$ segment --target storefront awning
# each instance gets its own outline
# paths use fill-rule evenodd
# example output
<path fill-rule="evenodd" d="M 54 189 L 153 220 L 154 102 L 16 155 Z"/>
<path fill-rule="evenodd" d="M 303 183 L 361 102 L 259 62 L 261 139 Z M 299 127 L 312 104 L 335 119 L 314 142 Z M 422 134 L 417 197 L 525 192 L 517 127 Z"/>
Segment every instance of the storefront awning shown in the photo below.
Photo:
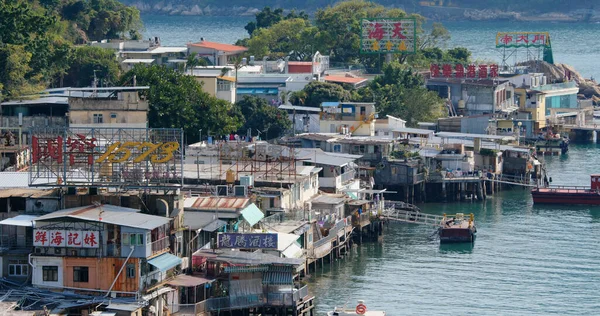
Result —
<path fill-rule="evenodd" d="M 162 271 L 166 271 L 182 263 L 182 259 L 174 255 L 167 253 L 166 253 L 152 259 L 148 260 L 148 263 L 153 266 Z"/>
<path fill-rule="evenodd" d="M 251 225 L 249 226 L 253 226 L 257 223 L 263 218 L 264 218 L 264 215 L 260 209 L 253 203 L 252 203 L 242 210 L 241 213 L 242 217 Z"/>
<path fill-rule="evenodd" d="M 33 221 L 39 216 L 27 215 L 18 215 L 18 216 L 0 221 L 0 225 L 22 226 L 23 227 L 32 227 L 33 225 Z"/>

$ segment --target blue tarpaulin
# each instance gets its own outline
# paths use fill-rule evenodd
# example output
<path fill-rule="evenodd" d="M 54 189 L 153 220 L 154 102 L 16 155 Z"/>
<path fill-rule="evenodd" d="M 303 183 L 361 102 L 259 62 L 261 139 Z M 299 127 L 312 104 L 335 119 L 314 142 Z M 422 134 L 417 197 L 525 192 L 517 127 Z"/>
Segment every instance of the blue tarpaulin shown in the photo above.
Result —
<path fill-rule="evenodd" d="M 162 271 L 166 271 L 182 263 L 182 259 L 174 255 L 167 253 L 166 253 L 154 258 L 147 260 L 149 264 L 154 266 L 158 269 Z"/>

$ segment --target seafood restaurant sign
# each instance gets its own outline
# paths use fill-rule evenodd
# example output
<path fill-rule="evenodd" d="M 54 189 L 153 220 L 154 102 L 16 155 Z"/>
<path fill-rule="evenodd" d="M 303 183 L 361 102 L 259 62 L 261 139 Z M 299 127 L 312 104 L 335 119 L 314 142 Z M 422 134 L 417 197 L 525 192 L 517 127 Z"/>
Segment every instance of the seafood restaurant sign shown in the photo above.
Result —
<path fill-rule="evenodd" d="M 73 231 L 69 230 L 54 230 L 34 229 L 34 235 L 33 246 L 40 247 L 58 247 L 81 248 L 99 248 L 99 231 L 83 231 L 77 230 Z"/>
<path fill-rule="evenodd" d="M 361 34 L 360 52 L 364 54 L 398 53 L 411 54 L 416 53 L 417 38 L 416 33 L 416 20 L 412 18 L 374 18 L 370 19 L 361 19 Z"/>
<path fill-rule="evenodd" d="M 183 152 L 182 147 L 183 133 L 181 129 L 112 128 L 111 128 L 69 128 L 65 129 L 31 129 L 30 186 L 77 186 L 153 188 L 179 188 L 183 182 Z"/>

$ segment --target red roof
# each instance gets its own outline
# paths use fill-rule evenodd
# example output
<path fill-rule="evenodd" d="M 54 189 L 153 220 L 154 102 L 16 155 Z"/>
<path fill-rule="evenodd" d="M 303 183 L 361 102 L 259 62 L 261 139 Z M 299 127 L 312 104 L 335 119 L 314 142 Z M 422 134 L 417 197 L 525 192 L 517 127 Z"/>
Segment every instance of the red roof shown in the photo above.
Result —
<path fill-rule="evenodd" d="M 366 78 L 355 77 L 337 76 L 325 76 L 323 80 L 332 82 L 341 83 L 346 83 L 355 85 L 363 82 L 367 80 Z"/>
<path fill-rule="evenodd" d="M 249 49 L 248 48 L 241 46 L 232 45 L 206 41 L 202 41 L 197 43 L 187 44 L 190 46 L 212 49 L 227 52 L 239 52 L 246 51 Z"/>

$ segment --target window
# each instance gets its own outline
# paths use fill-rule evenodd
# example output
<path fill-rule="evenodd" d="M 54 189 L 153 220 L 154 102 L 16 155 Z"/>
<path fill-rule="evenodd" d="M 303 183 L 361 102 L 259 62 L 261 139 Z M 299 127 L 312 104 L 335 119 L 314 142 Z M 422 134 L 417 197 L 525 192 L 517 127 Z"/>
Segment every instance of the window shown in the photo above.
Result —
<path fill-rule="evenodd" d="M 144 234 L 139 233 L 141 234 L 129 233 L 131 234 L 123 234 L 124 245 L 130 245 L 134 246 L 139 245 L 144 245 L 143 239 L 144 235 Z"/>
<path fill-rule="evenodd" d="M 87 267 L 74 267 L 73 270 L 73 281 L 76 282 L 89 282 L 89 268 Z"/>
<path fill-rule="evenodd" d="M 115 113 L 111 113 L 110 115 L 111 119 L 116 119 L 117 118 L 117 114 Z"/>
<path fill-rule="evenodd" d="M 56 282 L 58 281 L 58 266 L 44 266 L 42 267 L 43 277 L 43 281 Z"/>
<path fill-rule="evenodd" d="M 24 277 L 28 275 L 29 270 L 29 266 L 26 260 L 9 260 L 9 276 L 18 276 L 18 277 L 22 276 Z"/>
<path fill-rule="evenodd" d="M 93 123 L 96 124 L 102 124 L 103 122 L 103 114 L 93 114 Z"/>
<path fill-rule="evenodd" d="M 341 152 L 341 146 L 340 144 L 336 144 L 335 146 L 334 144 L 333 151 L 336 152 Z"/>
<path fill-rule="evenodd" d="M 127 270 L 127 278 L 134 278 L 136 277 L 135 264 L 127 264 L 126 268 Z"/>

